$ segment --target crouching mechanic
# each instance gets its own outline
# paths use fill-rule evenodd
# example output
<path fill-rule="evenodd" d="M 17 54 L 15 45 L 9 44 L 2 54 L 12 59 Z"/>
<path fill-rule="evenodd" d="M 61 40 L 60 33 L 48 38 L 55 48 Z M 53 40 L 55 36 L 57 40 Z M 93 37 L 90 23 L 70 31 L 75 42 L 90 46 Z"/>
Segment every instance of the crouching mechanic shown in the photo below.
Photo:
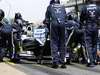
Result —
<path fill-rule="evenodd" d="M 65 9 L 61 4 L 60 6 L 60 1 L 58 0 L 51 0 L 50 4 L 47 9 L 46 14 L 46 21 L 49 21 L 46 23 L 50 23 L 50 31 L 51 45 L 51 52 L 53 64 L 52 63 L 52 68 L 58 68 L 59 66 L 59 64 L 61 64 L 61 68 L 66 68 L 65 61 L 64 62 L 65 55 L 65 51 L 66 53 L 65 48 L 65 21 L 66 13 Z"/>
<path fill-rule="evenodd" d="M 70 64 L 70 62 L 73 56 L 72 55 L 72 49 L 73 51 L 72 47 L 72 43 L 75 42 L 75 44 L 79 42 L 80 40 L 80 38 L 77 39 L 78 36 L 80 36 L 78 32 L 80 25 L 78 21 L 76 21 L 75 16 L 74 18 L 71 14 L 67 16 L 69 17 L 68 18 L 66 24 L 66 29 L 65 27 L 66 31 L 65 29 L 66 33 L 65 31 L 66 37 L 66 52 L 67 50 L 66 54 L 67 52 L 66 56 L 67 60 L 66 63 L 69 64 Z M 74 40 L 74 38 L 75 38 L 75 39 Z"/>
<path fill-rule="evenodd" d="M 11 51 L 13 46 L 12 45 L 12 26 L 7 23 L 3 22 L 2 19 L 3 19 L 5 15 L 3 10 L 0 9 L 0 61 L 3 61 L 3 57 L 5 56 L 5 52 L 6 50 L 4 49 L 8 49 L 9 53 Z"/>

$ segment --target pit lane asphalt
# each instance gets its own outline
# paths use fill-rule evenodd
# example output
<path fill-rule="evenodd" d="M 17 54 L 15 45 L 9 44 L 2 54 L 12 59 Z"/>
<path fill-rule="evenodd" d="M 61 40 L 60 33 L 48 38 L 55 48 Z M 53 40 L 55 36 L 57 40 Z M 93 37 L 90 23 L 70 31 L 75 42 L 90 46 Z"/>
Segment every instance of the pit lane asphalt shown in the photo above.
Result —
<path fill-rule="evenodd" d="M 69 65 L 69 66 L 68 65 L 66 69 L 61 69 L 60 67 L 59 69 L 52 69 L 52 68 L 50 68 L 50 65 L 39 65 L 39 64 L 36 64 L 36 62 L 28 61 L 27 60 L 22 60 L 20 64 L 15 64 L 10 62 L 4 62 L 9 65 L 12 66 L 13 68 L 15 68 L 21 71 L 26 73 L 27 75 L 39 75 L 40 73 L 41 75 L 78 75 L 79 74 L 79 75 L 83 75 L 83 74 L 86 75 L 87 74 L 87 75 L 89 75 L 89 74 L 87 74 L 87 73 L 91 73 L 91 75 L 94 75 L 95 74 L 95 75 L 99 75 L 100 74 L 100 65 L 91 68 L 91 67 L 86 67 L 85 65 L 77 64 L 76 63 L 72 63 L 72 65 Z M 87 72 L 86 74 L 83 73 Z M 79 72 L 78 74 L 77 72 Z M 82 71 L 82 72 L 81 72 Z"/>
<path fill-rule="evenodd" d="M 49 67 L 43 65 L 39 65 L 33 62 L 25 61 L 21 61 L 21 63 L 20 64 L 16 64 L 9 62 L 4 62 L 7 64 L 13 67 L 13 68 L 17 68 L 16 69 L 21 71 L 27 74 L 28 75 L 40 75 L 38 74 L 45 75 L 70 75 L 70 74 L 62 72 L 63 71 L 58 71 L 57 69 L 53 69 Z"/>

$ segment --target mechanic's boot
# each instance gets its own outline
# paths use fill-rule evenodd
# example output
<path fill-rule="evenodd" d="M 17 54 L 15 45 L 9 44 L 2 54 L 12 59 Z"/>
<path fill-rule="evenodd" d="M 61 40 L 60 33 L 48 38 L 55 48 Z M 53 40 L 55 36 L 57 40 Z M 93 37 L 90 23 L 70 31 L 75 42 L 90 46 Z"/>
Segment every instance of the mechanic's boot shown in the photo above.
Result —
<path fill-rule="evenodd" d="M 86 65 L 87 67 L 91 67 L 91 63 L 87 63 Z"/>
<path fill-rule="evenodd" d="M 3 62 L 3 59 L 0 59 L 0 62 Z"/>
<path fill-rule="evenodd" d="M 98 65 L 97 62 L 93 62 L 94 65 Z"/>
<path fill-rule="evenodd" d="M 60 66 L 58 64 L 52 64 L 52 68 L 56 69 Z"/>
<path fill-rule="evenodd" d="M 15 58 L 11 58 L 10 61 L 11 62 L 16 63 L 20 63 L 20 59 Z"/>
<path fill-rule="evenodd" d="M 70 59 L 67 59 L 67 60 L 66 64 L 69 65 L 71 65 L 71 63 Z"/>
<path fill-rule="evenodd" d="M 87 67 L 91 67 L 92 63 L 91 65 L 90 59 L 87 59 L 87 64 L 86 65 Z"/>
<path fill-rule="evenodd" d="M 66 64 L 65 63 L 61 65 L 61 68 L 66 68 Z"/>

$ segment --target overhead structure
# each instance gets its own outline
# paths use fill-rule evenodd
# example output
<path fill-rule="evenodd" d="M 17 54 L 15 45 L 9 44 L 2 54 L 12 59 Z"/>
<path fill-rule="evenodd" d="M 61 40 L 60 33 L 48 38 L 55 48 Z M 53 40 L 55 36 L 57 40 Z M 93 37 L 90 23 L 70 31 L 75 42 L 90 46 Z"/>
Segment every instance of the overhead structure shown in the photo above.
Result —
<path fill-rule="evenodd" d="M 77 5 L 75 4 L 80 5 L 82 4 L 86 1 L 84 0 L 68 0 L 70 1 L 66 1 L 64 5 L 66 6 L 64 7 L 71 7 Z"/>

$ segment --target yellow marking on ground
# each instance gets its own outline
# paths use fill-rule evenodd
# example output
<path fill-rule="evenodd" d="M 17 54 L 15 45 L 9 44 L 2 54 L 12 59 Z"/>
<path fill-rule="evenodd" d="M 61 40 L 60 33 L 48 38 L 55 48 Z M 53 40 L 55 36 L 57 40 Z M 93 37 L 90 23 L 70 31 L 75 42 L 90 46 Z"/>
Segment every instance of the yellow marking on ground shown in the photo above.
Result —
<path fill-rule="evenodd" d="M 9 60 L 4 62 L 6 63 L 14 66 L 15 65 L 17 65 L 15 63 L 11 62 Z"/>

